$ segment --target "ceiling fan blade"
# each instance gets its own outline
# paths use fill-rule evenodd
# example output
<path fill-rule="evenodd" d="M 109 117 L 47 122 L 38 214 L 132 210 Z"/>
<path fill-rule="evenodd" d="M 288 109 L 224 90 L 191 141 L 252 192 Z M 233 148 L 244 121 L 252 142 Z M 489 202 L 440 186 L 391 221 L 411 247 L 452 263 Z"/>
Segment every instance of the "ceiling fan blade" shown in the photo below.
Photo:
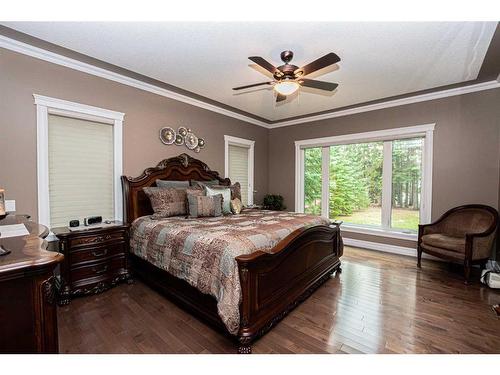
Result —
<path fill-rule="evenodd" d="M 249 59 L 266 70 L 273 74 L 277 71 L 277 68 L 263 58 L 258 56 L 250 56 Z"/>
<path fill-rule="evenodd" d="M 286 96 L 281 94 L 277 94 L 276 101 L 276 102 L 280 102 L 286 100 L 287 97 Z"/>
<path fill-rule="evenodd" d="M 269 82 L 264 82 L 253 84 L 237 87 L 233 88 L 233 90 L 238 90 L 245 89 L 262 85 L 269 85 L 273 83 L 273 81 L 267 81 Z"/>
<path fill-rule="evenodd" d="M 294 71 L 295 75 L 305 76 L 311 73 L 321 69 L 330 65 L 332 65 L 340 61 L 340 58 L 334 53 L 330 53 L 300 68 Z"/>
<path fill-rule="evenodd" d="M 338 83 L 333 83 L 322 81 L 321 81 L 302 78 L 298 81 L 302 86 L 329 91 L 333 91 L 338 87 Z"/>

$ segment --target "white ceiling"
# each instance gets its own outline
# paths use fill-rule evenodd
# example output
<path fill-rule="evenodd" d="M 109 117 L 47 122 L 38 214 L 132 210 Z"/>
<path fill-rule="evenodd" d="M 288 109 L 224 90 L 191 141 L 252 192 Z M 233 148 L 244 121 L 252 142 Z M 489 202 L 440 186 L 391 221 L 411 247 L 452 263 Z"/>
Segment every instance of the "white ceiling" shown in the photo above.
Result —
<path fill-rule="evenodd" d="M 496 26 L 497 22 L 395 23 L 153 23 L 4 22 L 4 25 L 39 38 L 142 74 L 273 121 L 351 105 L 392 96 L 476 79 Z M 342 59 L 333 69 L 325 68 L 322 75 L 313 74 L 309 77 L 340 84 L 334 93 L 302 88 L 299 97 L 292 97 L 276 105 L 271 88 L 267 87 L 235 93 L 231 87 L 266 81 L 270 77 L 246 58 L 258 55 L 279 66 L 279 53 L 289 48 L 295 53 L 294 64 L 300 66 L 333 51 Z"/>

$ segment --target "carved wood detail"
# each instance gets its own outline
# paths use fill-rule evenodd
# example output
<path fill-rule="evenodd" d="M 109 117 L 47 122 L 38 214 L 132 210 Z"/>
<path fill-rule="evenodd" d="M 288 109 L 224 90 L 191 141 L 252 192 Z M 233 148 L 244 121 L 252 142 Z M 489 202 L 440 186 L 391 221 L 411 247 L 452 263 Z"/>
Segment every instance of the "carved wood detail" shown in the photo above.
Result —
<path fill-rule="evenodd" d="M 71 290 L 70 294 L 73 296 L 92 295 L 101 293 L 113 287 L 122 282 L 130 280 L 130 276 L 127 272 L 126 274 L 119 275 L 108 281 L 102 281 L 88 287 L 84 287 L 73 289 Z"/>
<path fill-rule="evenodd" d="M 211 170 L 205 163 L 186 154 L 181 155 L 163 160 L 158 163 L 156 167 L 147 168 L 140 176 L 136 177 L 121 176 L 123 190 L 124 208 L 124 214 L 126 222 L 130 224 L 138 217 L 151 214 L 152 210 L 149 200 L 143 191 L 143 187 L 156 186 L 156 179 L 185 181 L 194 180 L 200 180 L 204 181 L 213 180 L 218 180 L 221 185 L 229 186 L 231 183 L 228 178 L 222 178 L 218 172 Z"/>
<path fill-rule="evenodd" d="M 46 302 L 51 305 L 54 305 L 56 297 L 56 293 L 55 278 L 56 277 L 52 276 L 51 277 L 43 282 L 41 286 L 43 295 Z"/>
<path fill-rule="evenodd" d="M 107 234 L 107 235 L 98 236 L 85 238 L 82 238 L 77 241 L 82 244 L 98 243 L 108 241 L 112 239 L 113 238 L 111 235 Z"/>

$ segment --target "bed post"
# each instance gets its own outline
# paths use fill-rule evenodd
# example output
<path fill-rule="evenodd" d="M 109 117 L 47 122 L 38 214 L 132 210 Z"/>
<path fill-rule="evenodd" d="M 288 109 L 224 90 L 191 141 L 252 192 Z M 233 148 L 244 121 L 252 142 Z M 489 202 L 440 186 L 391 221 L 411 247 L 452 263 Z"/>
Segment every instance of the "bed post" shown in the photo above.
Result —
<path fill-rule="evenodd" d="M 251 345 L 251 341 L 249 337 L 239 337 L 238 342 L 239 340 L 238 350 L 238 354 L 251 354 L 252 352 Z"/>
<path fill-rule="evenodd" d="M 242 302 L 240 308 L 240 332 L 238 339 L 239 344 L 238 347 L 238 354 L 251 354 L 251 337 L 240 333 L 246 331 L 248 327 L 249 321 L 251 293 L 250 287 L 251 283 L 249 279 L 249 272 L 248 268 L 244 265 L 238 266 L 241 286 L 242 296 Z"/>

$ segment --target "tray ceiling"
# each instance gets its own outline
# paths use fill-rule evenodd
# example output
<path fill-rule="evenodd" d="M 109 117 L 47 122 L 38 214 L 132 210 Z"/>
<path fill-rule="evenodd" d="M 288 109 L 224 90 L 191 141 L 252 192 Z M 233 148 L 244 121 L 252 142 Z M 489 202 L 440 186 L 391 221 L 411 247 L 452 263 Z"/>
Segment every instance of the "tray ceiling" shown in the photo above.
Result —
<path fill-rule="evenodd" d="M 497 22 L 330 23 L 186 23 L 36 22 L 3 22 L 6 26 L 41 39 L 155 79 L 272 121 L 309 114 L 476 79 L 496 27 Z M 234 92 L 231 87 L 265 81 L 271 77 L 248 60 L 248 56 L 261 56 L 276 65 L 280 64 L 279 53 L 287 48 L 295 53 L 293 63 L 300 66 L 333 51 L 342 58 L 341 62 L 310 77 L 340 84 L 332 94 L 302 87 L 299 93 L 276 105 L 272 88 L 267 87 Z"/>

